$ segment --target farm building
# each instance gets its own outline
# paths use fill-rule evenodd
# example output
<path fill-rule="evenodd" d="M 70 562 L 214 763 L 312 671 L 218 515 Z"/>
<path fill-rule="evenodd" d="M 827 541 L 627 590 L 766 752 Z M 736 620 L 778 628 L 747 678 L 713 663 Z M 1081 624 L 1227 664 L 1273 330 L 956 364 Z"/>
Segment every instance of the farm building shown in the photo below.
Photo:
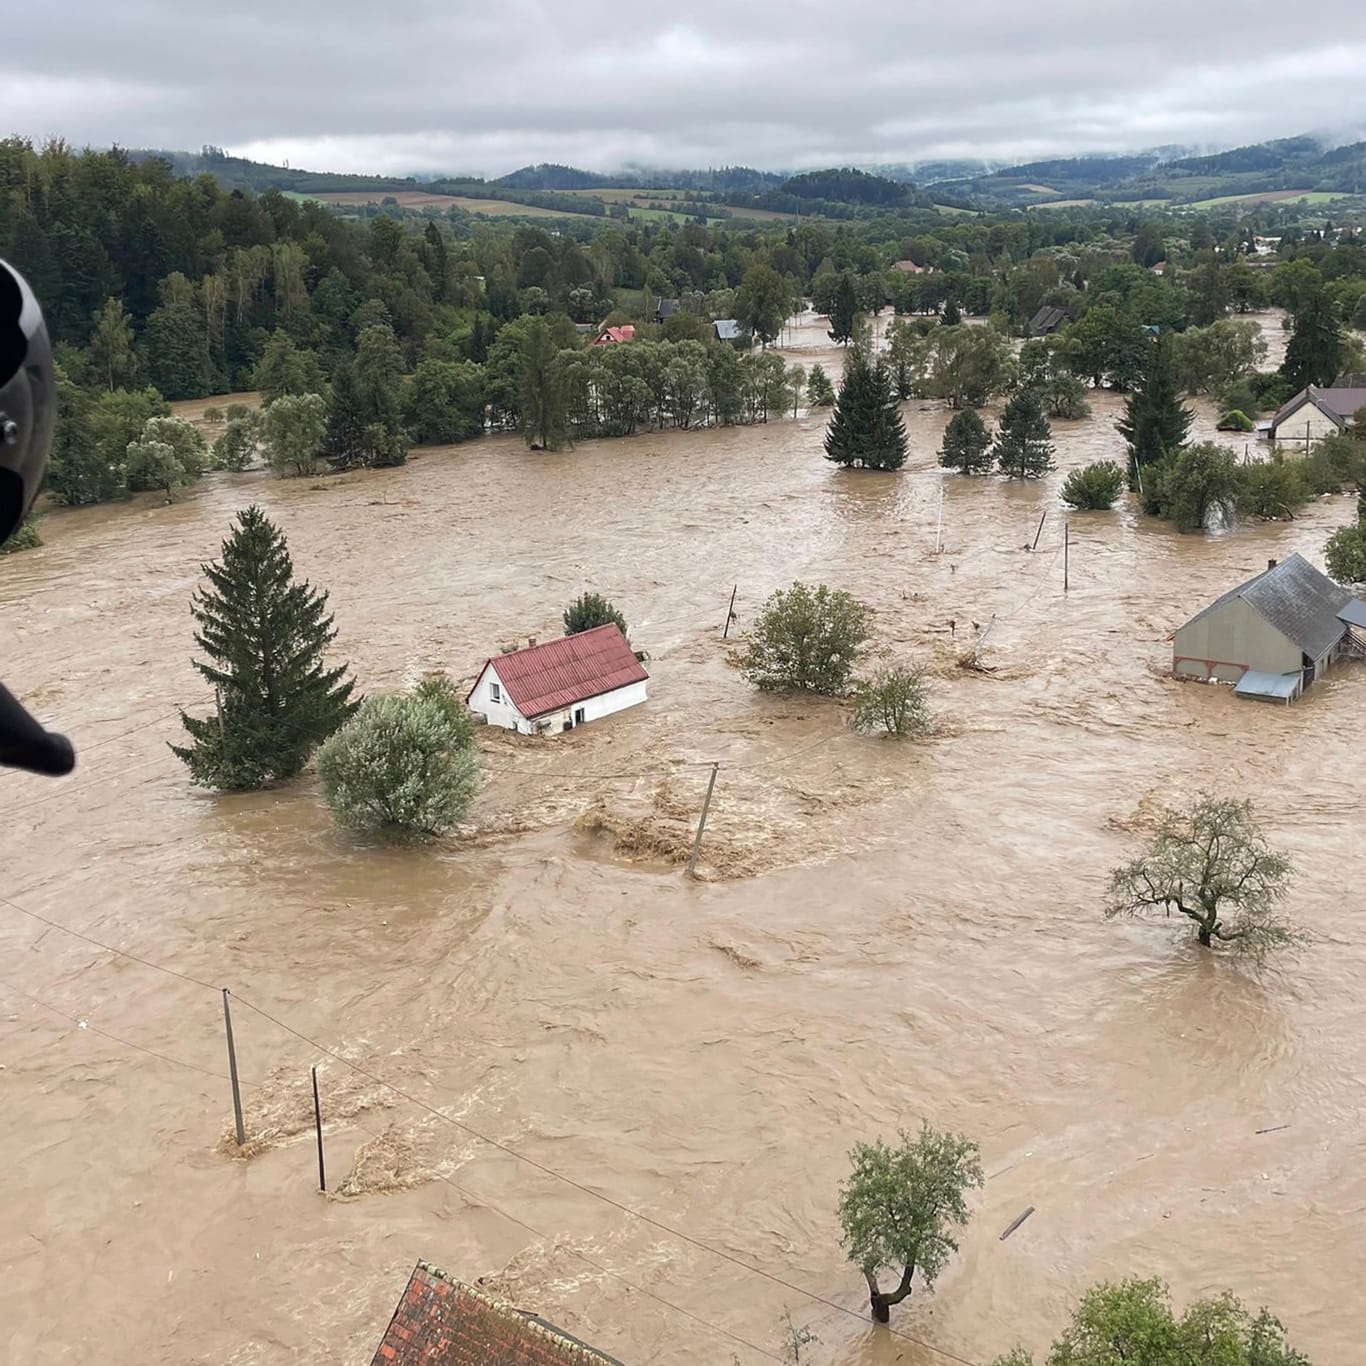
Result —
<path fill-rule="evenodd" d="M 713 333 L 715 340 L 728 343 L 738 348 L 747 348 L 750 344 L 750 336 L 737 320 L 731 319 L 719 319 L 713 322 Z"/>
<path fill-rule="evenodd" d="M 521 1366 L 623 1366 L 619 1361 L 585 1344 L 535 1314 L 519 1310 L 420 1261 L 414 1269 L 370 1366 L 492 1366 L 493 1362 Z"/>
<path fill-rule="evenodd" d="M 635 338 L 635 326 L 629 325 L 607 327 L 602 329 L 591 344 L 595 346 L 600 346 L 632 342 Z"/>
<path fill-rule="evenodd" d="M 469 707 L 493 725 L 528 734 L 566 731 L 644 702 L 648 675 L 617 626 L 611 624 L 488 659 L 467 698 Z"/>
<path fill-rule="evenodd" d="M 1349 426 L 1357 413 L 1366 407 L 1366 376 L 1343 376 L 1353 383 L 1326 388 L 1309 386 L 1286 402 L 1272 417 L 1269 429 L 1270 437 L 1281 449 L 1301 455 L 1307 454 L 1312 443 L 1324 437 L 1338 434 Z"/>
<path fill-rule="evenodd" d="M 932 273 L 932 267 L 920 265 L 906 258 L 893 263 L 892 269 L 900 273 L 913 274 Z"/>
<path fill-rule="evenodd" d="M 1034 338 L 1049 335 L 1062 325 L 1072 321 L 1072 315 L 1067 309 L 1046 305 L 1039 308 L 1028 324 L 1027 333 L 1029 337 Z"/>
<path fill-rule="evenodd" d="M 1174 635 L 1173 672 L 1178 677 L 1234 683 L 1240 696 L 1293 700 L 1342 655 L 1361 652 L 1357 631 L 1366 624 L 1366 604 L 1362 604 L 1296 553 L 1283 561 L 1271 561 L 1265 571 L 1221 596 L 1178 629 Z"/>
<path fill-rule="evenodd" d="M 654 321 L 659 324 L 663 324 L 680 309 L 680 301 L 676 298 L 666 298 L 660 297 L 657 301 L 654 317 Z"/>

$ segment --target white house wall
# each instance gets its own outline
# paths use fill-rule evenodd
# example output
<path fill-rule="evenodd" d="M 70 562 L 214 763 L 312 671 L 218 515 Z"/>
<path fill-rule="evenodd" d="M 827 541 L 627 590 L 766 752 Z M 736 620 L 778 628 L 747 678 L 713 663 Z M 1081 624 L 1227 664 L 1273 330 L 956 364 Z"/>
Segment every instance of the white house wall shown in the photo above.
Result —
<path fill-rule="evenodd" d="M 486 666 L 470 696 L 468 705 L 472 711 L 483 715 L 489 724 L 529 734 L 532 728 L 509 698 L 497 675 L 495 665 L 491 663 Z M 500 689 L 501 699 L 494 702 L 491 690 L 496 683 Z"/>
<path fill-rule="evenodd" d="M 1335 421 L 1310 402 L 1306 402 L 1303 406 L 1277 426 L 1274 436 L 1275 444 L 1287 454 L 1304 456 L 1310 444 L 1324 437 L 1334 435 L 1341 430 Z"/>

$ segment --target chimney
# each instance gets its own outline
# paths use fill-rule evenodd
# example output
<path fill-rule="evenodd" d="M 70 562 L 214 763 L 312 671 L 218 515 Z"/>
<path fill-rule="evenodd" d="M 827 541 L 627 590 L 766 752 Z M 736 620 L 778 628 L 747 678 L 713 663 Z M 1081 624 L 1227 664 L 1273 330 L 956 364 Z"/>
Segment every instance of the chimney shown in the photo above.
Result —
<path fill-rule="evenodd" d="M 1270 570 L 1275 568 L 1278 564 L 1278 560 L 1274 558 L 1268 560 L 1267 569 Z"/>
<path fill-rule="evenodd" d="M 534 636 L 528 636 L 528 649 L 537 646 L 537 638 Z"/>

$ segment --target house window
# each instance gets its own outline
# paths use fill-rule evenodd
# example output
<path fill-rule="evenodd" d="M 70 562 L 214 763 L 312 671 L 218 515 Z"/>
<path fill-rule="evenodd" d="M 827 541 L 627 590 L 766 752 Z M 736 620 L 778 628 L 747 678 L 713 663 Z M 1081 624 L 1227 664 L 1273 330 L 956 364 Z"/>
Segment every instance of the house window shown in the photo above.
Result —
<path fill-rule="evenodd" d="M 573 714 L 574 724 L 581 725 L 585 723 L 585 708 L 577 708 Z"/>
<path fill-rule="evenodd" d="M 493 702 L 501 702 L 501 689 L 499 683 L 495 682 L 490 682 L 490 697 Z"/>

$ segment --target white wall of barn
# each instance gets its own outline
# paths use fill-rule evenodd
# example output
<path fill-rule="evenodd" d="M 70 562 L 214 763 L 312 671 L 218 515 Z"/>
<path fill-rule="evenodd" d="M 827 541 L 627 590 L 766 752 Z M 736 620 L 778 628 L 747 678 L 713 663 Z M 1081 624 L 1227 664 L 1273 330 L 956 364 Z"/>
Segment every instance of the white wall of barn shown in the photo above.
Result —
<path fill-rule="evenodd" d="M 1288 455 L 1305 455 L 1312 443 L 1324 437 L 1334 435 L 1341 430 L 1333 419 L 1324 413 L 1314 403 L 1305 403 L 1302 407 L 1279 424 L 1274 433 L 1274 439 L 1277 446 Z"/>
<path fill-rule="evenodd" d="M 524 717 L 508 697 L 507 692 L 497 675 L 495 663 L 490 663 L 480 676 L 470 696 L 469 709 L 485 716 L 489 724 L 524 733 L 559 733 L 570 727 L 576 712 L 582 709 L 584 725 L 647 701 L 646 680 L 639 681 L 583 701 L 531 721 Z M 498 701 L 492 696 L 496 686 L 500 695 Z"/>

